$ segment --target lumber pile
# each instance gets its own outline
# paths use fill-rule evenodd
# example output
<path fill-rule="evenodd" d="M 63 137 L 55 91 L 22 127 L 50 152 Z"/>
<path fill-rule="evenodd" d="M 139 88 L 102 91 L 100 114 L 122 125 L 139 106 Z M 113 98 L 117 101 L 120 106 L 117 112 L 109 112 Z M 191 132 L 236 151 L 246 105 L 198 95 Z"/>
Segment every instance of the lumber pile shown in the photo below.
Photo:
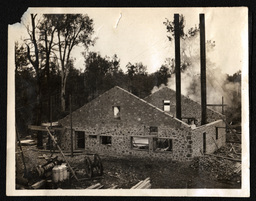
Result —
<path fill-rule="evenodd" d="M 147 178 L 146 179 L 139 182 L 130 189 L 150 189 L 151 187 L 150 178 L 149 177 Z"/>

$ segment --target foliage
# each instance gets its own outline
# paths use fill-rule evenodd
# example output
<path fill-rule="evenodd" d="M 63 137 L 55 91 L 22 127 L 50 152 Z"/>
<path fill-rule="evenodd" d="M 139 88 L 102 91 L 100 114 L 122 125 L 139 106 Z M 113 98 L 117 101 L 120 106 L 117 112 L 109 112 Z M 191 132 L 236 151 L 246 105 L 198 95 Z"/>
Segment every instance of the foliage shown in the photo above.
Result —
<path fill-rule="evenodd" d="M 61 69 L 61 108 L 64 112 L 66 108 L 65 100 L 66 95 L 66 82 L 67 78 L 70 68 L 71 63 L 70 56 L 73 48 L 79 44 L 83 44 L 86 50 L 89 46 L 95 44 L 92 38 L 93 30 L 93 21 L 88 15 L 74 14 L 58 14 L 56 19 L 58 20 L 54 24 L 56 24 L 58 44 L 59 57 Z"/>
<path fill-rule="evenodd" d="M 173 39 L 173 38 L 175 31 L 175 26 L 174 21 L 175 20 L 171 21 L 170 20 L 166 18 L 166 21 L 162 23 L 166 26 L 166 27 L 168 35 L 167 36 L 170 41 L 174 40 Z M 179 23 L 180 37 L 184 37 L 185 33 L 184 32 L 185 23 L 185 19 L 183 15 L 180 15 L 179 19 Z"/>
<path fill-rule="evenodd" d="M 226 83 L 229 83 L 226 85 L 230 86 L 229 82 L 230 83 L 232 83 L 232 88 L 228 88 L 229 92 L 229 96 L 231 99 L 232 104 L 230 105 L 228 105 L 227 109 L 225 112 L 226 117 L 228 122 L 232 122 L 232 124 L 240 124 L 241 122 L 241 115 L 242 111 L 241 104 L 241 72 L 239 69 L 239 71 L 235 73 L 232 75 L 227 75 L 227 79 Z"/>
<path fill-rule="evenodd" d="M 38 114 L 41 122 L 48 121 L 51 113 L 54 121 L 56 121 L 68 113 L 69 105 L 69 95 L 72 95 L 72 110 L 76 109 L 95 98 L 101 94 L 115 86 L 119 86 L 142 98 L 149 96 L 154 86 L 159 87 L 163 85 L 170 85 L 170 81 L 175 70 L 174 62 L 174 58 L 167 58 L 157 71 L 151 74 L 147 72 L 147 68 L 144 64 L 140 62 L 132 64 L 128 61 L 125 72 L 120 68 L 120 59 L 116 54 L 111 57 L 107 56 L 103 56 L 95 52 L 88 52 L 88 48 L 96 42 L 92 37 L 93 31 L 93 20 L 86 15 L 52 14 L 42 15 L 42 17 L 36 27 L 35 22 L 36 15 L 31 15 L 32 25 L 32 29 L 28 30 L 29 38 L 23 45 L 16 43 L 15 47 L 16 113 L 16 121 L 18 126 L 22 132 L 26 132 L 28 124 L 33 124 L 38 123 Z M 184 30 L 185 18 L 181 15 L 180 19 L 182 60 L 181 65 L 181 71 L 191 79 L 191 83 L 187 79 L 189 92 L 197 95 L 198 91 L 199 76 L 193 71 L 195 62 L 200 56 L 188 47 L 197 45 L 194 39 L 197 39 L 199 30 L 197 27 L 189 29 L 186 34 Z M 229 91 L 229 95 L 233 103 L 226 111 L 228 121 L 238 122 L 241 121 L 241 70 L 233 75 L 225 77 L 224 90 Z M 73 59 L 70 55 L 74 47 L 79 44 L 83 44 L 85 50 L 84 54 L 83 52 L 85 68 L 81 70 L 75 68 Z M 166 19 L 165 25 L 171 42 L 174 32 L 174 23 Z M 207 41 L 207 51 L 213 50 L 215 45 L 214 41 Z M 63 109 L 63 99 L 65 103 L 64 112 Z"/>

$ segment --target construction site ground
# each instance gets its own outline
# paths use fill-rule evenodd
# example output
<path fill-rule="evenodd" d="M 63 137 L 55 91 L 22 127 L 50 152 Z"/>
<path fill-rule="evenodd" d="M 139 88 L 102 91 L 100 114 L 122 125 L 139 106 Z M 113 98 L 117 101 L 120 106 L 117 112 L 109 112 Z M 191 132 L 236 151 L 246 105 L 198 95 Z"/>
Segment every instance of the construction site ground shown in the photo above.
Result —
<path fill-rule="evenodd" d="M 152 160 L 140 158 L 130 158 L 132 157 L 123 158 L 100 155 L 103 163 L 104 171 L 103 177 L 95 175 L 92 179 L 87 178 L 84 165 L 85 153 L 75 153 L 74 157 L 66 156 L 71 166 L 75 168 L 77 177 L 82 180 L 78 183 L 73 177 L 69 181 L 59 185 L 58 187 L 65 189 L 84 189 L 94 184 L 99 183 L 101 184 L 103 189 L 116 188 L 129 189 L 140 181 L 150 177 L 151 185 L 151 189 L 195 188 L 241 188 L 241 163 L 234 161 L 221 158 L 217 158 L 213 156 L 205 156 L 197 158 L 190 162 L 177 162 L 165 160 Z M 50 157 L 50 153 L 37 149 L 36 145 L 31 146 L 22 146 L 25 158 L 26 166 L 29 171 L 37 165 L 43 164 L 47 161 L 41 157 L 45 154 Z M 233 149 L 236 149 L 235 152 L 241 152 L 241 144 L 227 144 L 227 146 L 218 150 L 215 154 L 229 157 L 230 158 L 240 158 L 239 154 L 235 154 Z M 16 181 L 22 180 L 24 172 L 23 163 L 21 158 L 21 154 L 16 154 Z M 60 153 L 55 153 L 59 159 L 63 159 Z"/>

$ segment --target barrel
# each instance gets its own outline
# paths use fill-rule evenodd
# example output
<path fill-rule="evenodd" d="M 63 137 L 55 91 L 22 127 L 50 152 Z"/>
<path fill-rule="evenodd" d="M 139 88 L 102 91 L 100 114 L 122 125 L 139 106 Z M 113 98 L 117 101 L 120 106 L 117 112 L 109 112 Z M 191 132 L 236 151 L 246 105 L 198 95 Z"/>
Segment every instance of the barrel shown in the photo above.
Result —
<path fill-rule="evenodd" d="M 59 168 L 59 181 L 62 182 L 63 180 L 63 174 L 64 168 L 61 164 L 58 168 Z"/>
<path fill-rule="evenodd" d="M 67 178 L 67 168 L 66 164 L 63 163 L 62 165 L 63 169 L 63 180 L 66 180 Z"/>
<path fill-rule="evenodd" d="M 57 183 L 59 181 L 59 177 L 60 171 L 58 166 L 55 166 L 52 170 L 52 178 L 54 183 Z"/>

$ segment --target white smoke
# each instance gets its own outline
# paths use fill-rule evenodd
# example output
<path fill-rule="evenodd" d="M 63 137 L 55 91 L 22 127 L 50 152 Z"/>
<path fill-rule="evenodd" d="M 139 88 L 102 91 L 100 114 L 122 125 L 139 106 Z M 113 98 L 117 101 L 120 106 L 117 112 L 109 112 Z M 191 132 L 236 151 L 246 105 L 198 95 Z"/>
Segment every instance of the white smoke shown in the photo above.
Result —
<path fill-rule="evenodd" d="M 165 87 L 167 87 L 163 84 L 162 84 L 158 87 L 159 86 L 154 86 L 152 90 L 151 89 L 151 94 L 152 94 L 158 91 L 159 90 L 160 90 Z"/>
<path fill-rule="evenodd" d="M 200 40 L 198 31 L 195 36 L 184 38 L 186 39 L 181 39 L 181 64 L 185 64 L 187 67 L 181 71 L 181 93 L 186 96 L 195 101 L 200 102 L 201 100 L 201 93 L 200 70 Z M 240 83 L 227 82 L 227 75 L 221 72 L 221 69 L 215 64 L 214 59 L 214 53 L 215 41 L 207 41 L 206 46 L 206 70 L 207 100 L 207 104 L 222 104 L 222 97 L 224 97 L 224 102 L 230 106 L 233 104 L 234 96 L 234 91 L 237 91 L 237 95 L 239 95 Z M 167 86 L 175 91 L 175 74 L 170 78 L 169 78 Z M 216 107 L 215 110 L 221 111 L 220 107 Z"/>

